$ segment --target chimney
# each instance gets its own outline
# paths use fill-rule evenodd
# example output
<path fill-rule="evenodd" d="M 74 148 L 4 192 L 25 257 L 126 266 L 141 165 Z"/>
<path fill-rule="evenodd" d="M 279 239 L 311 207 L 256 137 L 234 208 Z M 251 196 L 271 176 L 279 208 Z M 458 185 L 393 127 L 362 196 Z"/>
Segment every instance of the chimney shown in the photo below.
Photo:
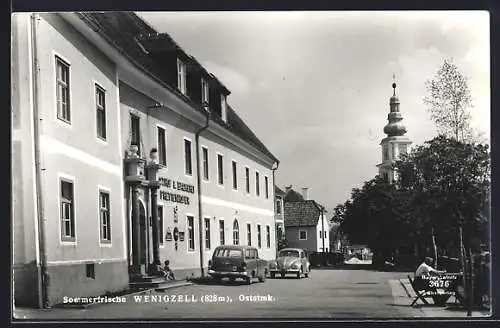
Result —
<path fill-rule="evenodd" d="M 303 188 L 302 189 L 302 195 L 304 199 L 305 200 L 309 200 L 309 188 L 305 187 Z"/>

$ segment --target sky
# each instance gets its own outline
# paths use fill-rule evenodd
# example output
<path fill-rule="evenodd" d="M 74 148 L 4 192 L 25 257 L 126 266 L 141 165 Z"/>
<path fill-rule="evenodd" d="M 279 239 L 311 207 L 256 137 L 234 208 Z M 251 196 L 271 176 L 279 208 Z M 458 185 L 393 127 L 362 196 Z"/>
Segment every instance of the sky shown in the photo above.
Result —
<path fill-rule="evenodd" d="M 186 52 L 194 57 L 210 72 L 223 82 L 231 92 L 228 102 L 280 162 L 275 183 L 282 188 L 290 184 L 297 192 L 303 187 L 309 187 L 309 196 L 325 206 L 330 212 L 336 205 L 349 199 L 353 187 L 360 187 L 378 173 L 376 166 L 382 160 L 380 142 L 385 136 L 382 129 L 386 125 L 394 74 L 403 120 L 414 147 L 438 134 L 422 99 L 426 96 L 425 81 L 433 77 L 445 59 L 451 58 L 463 74 L 468 77 L 474 106 L 470 110 L 473 127 L 484 134 L 488 143 L 490 134 L 490 76 L 489 15 L 488 11 L 393 12 L 279 11 L 273 12 L 161 12 L 137 13 L 158 31 L 168 33 Z"/>

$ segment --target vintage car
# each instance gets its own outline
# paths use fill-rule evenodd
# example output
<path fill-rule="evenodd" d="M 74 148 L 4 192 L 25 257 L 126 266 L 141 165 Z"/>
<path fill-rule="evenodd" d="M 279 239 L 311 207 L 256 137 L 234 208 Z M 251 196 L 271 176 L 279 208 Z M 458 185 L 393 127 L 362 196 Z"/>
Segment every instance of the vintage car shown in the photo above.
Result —
<path fill-rule="evenodd" d="M 259 258 L 258 251 L 255 247 L 248 246 L 228 245 L 224 245 L 222 246 L 218 246 L 214 251 L 212 258 L 209 262 L 209 267 L 208 274 L 220 282 L 224 278 L 229 278 L 230 282 L 234 282 L 236 278 L 244 279 L 247 284 L 252 284 L 252 279 L 257 278 L 260 282 L 264 282 L 268 272 L 268 264 L 266 260 Z"/>
<path fill-rule="evenodd" d="M 310 271 L 310 263 L 304 250 L 296 248 L 286 248 L 281 250 L 280 250 L 275 261 L 270 262 L 269 267 L 269 271 L 271 278 L 274 278 L 276 274 L 280 274 L 282 278 L 287 274 L 294 274 L 299 280 L 303 274 L 306 278 L 309 277 Z"/>

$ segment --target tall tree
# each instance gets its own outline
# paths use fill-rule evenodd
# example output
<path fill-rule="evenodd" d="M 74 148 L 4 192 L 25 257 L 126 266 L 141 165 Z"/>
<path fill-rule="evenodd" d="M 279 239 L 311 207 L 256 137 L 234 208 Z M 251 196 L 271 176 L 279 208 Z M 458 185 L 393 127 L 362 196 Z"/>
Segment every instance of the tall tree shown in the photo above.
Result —
<path fill-rule="evenodd" d="M 452 59 L 446 59 L 435 75 L 433 79 L 426 81 L 426 88 L 429 93 L 423 100 L 423 101 L 431 115 L 432 119 L 437 126 L 440 133 L 453 138 L 459 141 L 471 140 L 474 136 L 470 124 L 471 117 L 469 111 L 472 106 L 472 99 L 468 83 L 468 79 L 465 75 L 461 73 L 457 66 L 454 64 Z"/>
<path fill-rule="evenodd" d="M 489 199 L 490 187 L 490 155 L 486 145 L 464 143 L 444 136 L 439 136 L 421 146 L 418 146 L 407 156 L 398 161 L 395 165 L 401 179 L 397 180 L 398 189 L 411 191 L 412 197 L 412 208 L 422 218 L 422 229 L 428 233 L 435 229 L 438 246 L 459 250 L 457 237 L 459 228 L 463 227 L 467 247 L 471 247 L 475 240 L 481 242 L 487 242 L 486 237 L 481 235 L 490 219 L 485 211 Z"/>

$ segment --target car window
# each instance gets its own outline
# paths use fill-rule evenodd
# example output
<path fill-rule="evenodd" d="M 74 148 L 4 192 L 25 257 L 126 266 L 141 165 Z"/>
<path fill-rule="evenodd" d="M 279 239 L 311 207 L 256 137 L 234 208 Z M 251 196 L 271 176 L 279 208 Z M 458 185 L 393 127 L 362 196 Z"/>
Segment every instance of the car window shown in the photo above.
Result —
<path fill-rule="evenodd" d="M 253 251 L 254 255 L 254 259 L 255 257 L 257 260 L 258 256 L 258 252 L 255 248 Z"/>
<path fill-rule="evenodd" d="M 280 257 L 299 257 L 299 252 L 294 250 L 282 250 L 284 251 L 280 251 L 279 254 Z"/>
<path fill-rule="evenodd" d="M 216 250 L 214 256 L 219 257 L 242 257 L 242 251 L 237 249 L 228 249 L 223 248 Z"/>
<path fill-rule="evenodd" d="M 249 259 L 253 258 L 252 250 L 250 249 L 246 249 L 245 252 L 245 258 Z"/>

